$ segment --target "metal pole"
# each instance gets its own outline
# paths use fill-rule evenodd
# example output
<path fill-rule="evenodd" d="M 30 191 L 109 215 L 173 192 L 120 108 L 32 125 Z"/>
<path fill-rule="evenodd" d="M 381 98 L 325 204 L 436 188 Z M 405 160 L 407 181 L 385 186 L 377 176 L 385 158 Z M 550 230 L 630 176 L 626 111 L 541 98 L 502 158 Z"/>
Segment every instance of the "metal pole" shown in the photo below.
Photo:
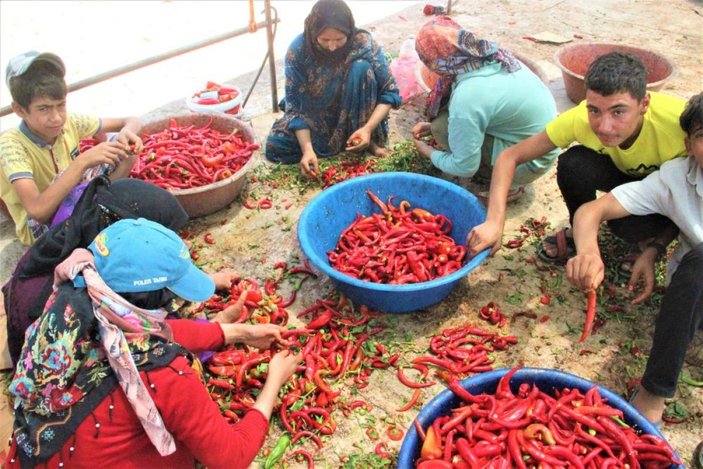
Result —
<path fill-rule="evenodd" d="M 265 12 L 268 49 L 268 57 L 270 74 L 272 106 L 272 112 L 278 112 L 278 107 L 277 86 L 276 69 L 274 55 L 274 45 L 273 24 L 271 20 L 271 9 L 270 0 L 264 0 Z"/>
<path fill-rule="evenodd" d="M 177 56 L 229 39 L 245 34 L 250 33 L 249 26 L 235 30 L 198 42 L 127 65 L 88 78 L 69 85 L 67 91 L 72 92 L 107 80 L 147 66 L 152 65 Z M 271 24 L 269 23 L 270 17 L 267 9 L 267 21 L 256 23 L 257 29 L 265 27 L 271 36 Z M 0 118 L 13 112 L 10 106 L 6 106 L 0 109 Z M 272 44 L 270 40 L 269 45 L 269 52 L 273 57 Z M 276 22 L 280 21 L 277 17 Z M 273 91 L 275 92 L 275 85 Z M 275 67 L 274 72 L 275 77 Z"/>

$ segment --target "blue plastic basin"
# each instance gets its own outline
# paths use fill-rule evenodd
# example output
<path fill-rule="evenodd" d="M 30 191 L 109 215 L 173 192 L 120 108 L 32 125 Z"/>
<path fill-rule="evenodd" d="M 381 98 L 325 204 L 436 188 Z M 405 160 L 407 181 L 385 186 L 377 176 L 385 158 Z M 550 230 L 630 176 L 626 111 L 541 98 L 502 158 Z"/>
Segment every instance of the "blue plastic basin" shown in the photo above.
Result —
<path fill-rule="evenodd" d="M 341 232 L 355 220 L 358 214 L 365 216 L 380 212 L 380 208 L 374 204 L 366 193 L 368 188 L 385 202 L 389 196 L 396 196 L 395 204 L 407 199 L 412 206 L 443 214 L 454 223 L 450 236 L 459 244 L 465 244 L 466 237 L 472 228 L 485 220 L 485 209 L 474 195 L 461 187 L 442 179 L 419 174 L 400 172 L 388 172 L 357 177 L 335 185 L 321 192 L 305 207 L 298 221 L 298 237 L 303 252 L 315 267 L 331 278 L 338 289 L 356 303 L 366 305 L 373 309 L 390 313 L 405 313 L 423 309 L 441 301 L 451 292 L 458 282 L 481 263 L 488 255 L 488 250 L 481 252 L 460 269 L 450 275 L 427 282 L 407 285 L 391 285 L 368 282 L 355 279 L 332 268 L 329 263 L 327 253 L 335 248 Z"/>
<path fill-rule="evenodd" d="M 542 391 L 552 395 L 555 389 L 571 388 L 579 390 L 584 393 L 593 387 L 595 383 L 572 374 L 554 369 L 532 368 L 524 368 L 515 373 L 510 382 L 511 388 L 515 393 L 522 382 L 536 385 Z M 607 399 L 609 405 L 623 411 L 625 421 L 636 429 L 648 434 L 653 434 L 666 441 L 660 431 L 631 405 L 617 394 L 605 387 L 598 385 L 598 389 L 602 397 Z M 456 407 L 460 404 L 460 400 L 450 389 L 445 389 L 424 406 L 416 418 L 424 430 L 438 417 L 450 414 L 451 409 Z M 473 394 L 494 393 L 500 380 L 510 369 L 505 368 L 483 373 L 464 379 L 461 383 L 462 387 Z M 422 444 L 414 425 L 410 425 L 400 449 L 397 467 L 401 469 L 410 469 L 415 467 L 415 462 L 419 457 Z M 675 468 L 684 468 L 684 466 L 671 465 Z M 677 454 L 674 450 L 674 455 L 679 459 Z"/>

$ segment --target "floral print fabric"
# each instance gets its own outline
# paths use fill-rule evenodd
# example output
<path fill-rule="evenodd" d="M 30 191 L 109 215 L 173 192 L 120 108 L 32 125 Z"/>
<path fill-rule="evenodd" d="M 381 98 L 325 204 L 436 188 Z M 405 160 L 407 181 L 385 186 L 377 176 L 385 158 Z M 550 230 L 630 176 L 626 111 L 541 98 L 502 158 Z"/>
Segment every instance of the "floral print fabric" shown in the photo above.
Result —
<path fill-rule="evenodd" d="M 143 310 L 128 303 L 107 287 L 86 259 L 86 250 L 80 249 L 57 268 L 57 275 L 72 278 L 81 272 L 88 288 L 79 288 L 68 282 L 60 284 L 48 301 L 43 315 L 28 328 L 24 347 L 9 391 L 15 396 L 15 421 L 14 432 L 23 466 L 33 466 L 48 458 L 60 449 L 77 427 L 119 383 L 122 387 L 155 446 L 165 454 L 175 449 L 175 443 L 161 421 L 159 414 L 136 370 L 144 371 L 168 365 L 177 355 L 186 353 L 179 345 L 169 341 L 170 331 L 164 326 L 165 310 Z"/>

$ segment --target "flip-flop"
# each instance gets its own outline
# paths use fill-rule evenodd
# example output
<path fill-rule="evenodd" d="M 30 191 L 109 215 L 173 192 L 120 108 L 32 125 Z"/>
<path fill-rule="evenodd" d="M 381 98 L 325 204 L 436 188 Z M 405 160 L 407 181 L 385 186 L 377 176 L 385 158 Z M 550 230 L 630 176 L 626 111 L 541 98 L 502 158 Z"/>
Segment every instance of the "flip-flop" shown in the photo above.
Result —
<path fill-rule="evenodd" d="M 538 257 L 544 261 L 550 263 L 564 263 L 576 253 L 575 245 L 573 239 L 566 235 L 567 228 L 564 228 L 553 235 L 547 237 L 538 245 L 537 252 Z M 544 249 L 544 242 L 557 246 L 557 256 L 549 256 Z"/>

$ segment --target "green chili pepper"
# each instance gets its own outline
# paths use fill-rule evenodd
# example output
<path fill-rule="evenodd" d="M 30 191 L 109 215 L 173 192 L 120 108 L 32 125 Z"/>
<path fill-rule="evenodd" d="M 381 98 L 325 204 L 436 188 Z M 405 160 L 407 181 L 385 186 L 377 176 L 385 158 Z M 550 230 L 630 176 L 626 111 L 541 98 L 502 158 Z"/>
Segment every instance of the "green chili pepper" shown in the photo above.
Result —
<path fill-rule="evenodd" d="M 554 281 L 550 286 L 551 289 L 555 289 L 560 287 L 563 281 L 563 278 L 561 274 L 557 274 L 557 275 L 554 280 Z"/>
<path fill-rule="evenodd" d="M 629 425 L 623 420 L 617 416 L 611 416 L 611 418 L 615 421 L 621 426 L 625 428 L 629 428 Z"/>
<path fill-rule="evenodd" d="M 690 377 L 685 375 L 681 375 L 681 381 L 689 385 L 697 387 L 703 387 L 703 381 L 697 381 Z"/>
<path fill-rule="evenodd" d="M 288 434 L 283 434 L 278 440 L 276 444 L 271 452 L 266 459 L 264 465 L 264 469 L 271 469 L 277 466 L 278 463 L 281 459 L 287 450 L 290 445 L 291 439 Z"/>

